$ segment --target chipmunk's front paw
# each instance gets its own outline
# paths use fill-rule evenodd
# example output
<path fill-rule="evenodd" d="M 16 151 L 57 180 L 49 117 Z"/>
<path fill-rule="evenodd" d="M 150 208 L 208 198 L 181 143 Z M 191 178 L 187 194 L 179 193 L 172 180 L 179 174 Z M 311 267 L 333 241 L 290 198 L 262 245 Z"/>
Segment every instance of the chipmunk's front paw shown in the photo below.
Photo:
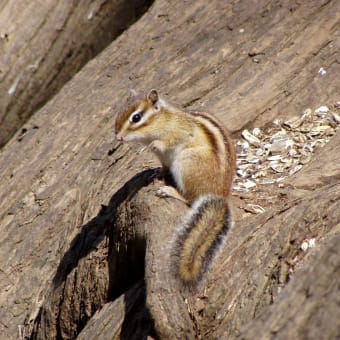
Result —
<path fill-rule="evenodd" d="M 176 191 L 175 189 L 169 186 L 162 186 L 157 190 L 156 195 L 157 196 L 162 198 L 171 197 L 173 196 L 173 192 Z"/>
<path fill-rule="evenodd" d="M 149 144 L 148 147 L 149 147 L 151 151 L 158 153 L 158 152 L 161 153 L 165 152 L 167 150 L 167 146 L 163 141 L 157 140 L 155 140 Z"/>
<path fill-rule="evenodd" d="M 185 203 L 187 203 L 186 199 L 174 188 L 170 186 L 163 186 L 159 188 L 156 193 L 156 196 L 163 198 L 164 198 L 168 197 L 177 199 L 184 202 Z"/>

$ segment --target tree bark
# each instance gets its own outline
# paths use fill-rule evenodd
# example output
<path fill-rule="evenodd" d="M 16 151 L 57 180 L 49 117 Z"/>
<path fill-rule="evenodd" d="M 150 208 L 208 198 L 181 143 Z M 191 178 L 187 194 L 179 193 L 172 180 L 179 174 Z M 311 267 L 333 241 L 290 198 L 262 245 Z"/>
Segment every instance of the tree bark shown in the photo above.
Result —
<path fill-rule="evenodd" d="M 4 145 L 17 130 L 27 121 L 30 116 L 53 96 L 85 64 L 102 50 L 145 11 L 149 2 L 141 0 L 127 1 L 116 0 L 74 1 L 32 1 L 28 4 L 24 2 L 13 0 L 4 0 L 0 6 L 0 148 Z"/>
<path fill-rule="evenodd" d="M 116 144 L 113 132 L 115 112 L 124 105 L 130 88 L 143 89 L 158 88 L 170 102 L 178 102 L 182 107 L 209 111 L 219 117 L 237 138 L 243 128 L 267 126 L 274 118 L 283 119 L 299 114 L 308 107 L 314 109 L 322 105 L 335 108 L 339 92 L 337 47 L 339 5 L 337 1 L 282 2 L 200 1 L 189 2 L 157 0 L 144 15 L 74 77 L 27 122 L 24 133 L 19 133 L 4 146 L 0 153 L 0 333 L 4 338 L 17 339 L 19 334 L 34 339 L 43 339 L 101 337 L 106 339 L 131 338 L 233 338 L 270 337 L 309 337 L 316 328 L 331 338 L 340 335 L 335 321 L 339 319 L 337 299 L 339 261 L 335 253 L 339 246 L 339 131 L 299 173 L 284 182 L 282 187 L 264 186 L 247 195 L 234 192 L 232 200 L 235 225 L 220 256 L 208 276 L 205 289 L 191 294 L 178 290 L 168 266 L 168 252 L 174 232 L 188 208 L 176 200 L 159 198 L 154 194 L 161 183 L 156 178 L 158 163 L 148 151 L 142 153 L 133 146 Z M 265 213 L 251 217 L 244 213 L 242 201 L 256 202 L 261 198 L 267 204 Z M 301 244 L 315 238 L 315 247 L 303 252 Z M 318 71 L 321 66 L 327 71 L 322 77 Z"/>
<path fill-rule="evenodd" d="M 313 251 L 295 274 L 292 280 L 278 298 L 274 305 L 270 306 L 267 310 L 242 330 L 240 338 L 245 339 L 253 339 L 258 336 L 260 329 L 262 339 L 274 337 L 277 339 L 335 339 L 339 337 L 340 331 L 340 326 L 338 321 L 340 316 L 339 307 L 340 302 L 339 295 L 339 283 L 340 265 L 339 256 L 340 236 L 338 227 L 334 232 L 322 239 L 317 250 Z"/>

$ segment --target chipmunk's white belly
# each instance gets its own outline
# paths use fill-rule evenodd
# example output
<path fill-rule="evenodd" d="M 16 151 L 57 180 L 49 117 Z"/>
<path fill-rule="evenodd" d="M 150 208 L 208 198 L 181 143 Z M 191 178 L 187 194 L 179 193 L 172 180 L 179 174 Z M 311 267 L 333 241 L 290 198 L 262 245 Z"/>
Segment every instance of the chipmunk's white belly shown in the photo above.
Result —
<path fill-rule="evenodd" d="M 171 173 L 176 184 L 177 188 L 182 194 L 185 193 L 185 189 L 183 181 L 183 164 L 184 166 L 183 159 L 183 152 L 182 148 L 178 147 L 175 151 L 173 156 L 171 160 L 171 165 L 170 163 L 169 169 Z"/>
<path fill-rule="evenodd" d="M 170 168 L 170 171 L 176 184 L 177 188 L 182 194 L 185 193 L 184 183 L 183 182 L 182 169 L 180 165 L 180 163 L 175 161 Z"/>
<path fill-rule="evenodd" d="M 185 190 L 183 185 L 182 174 L 182 151 L 183 147 L 182 146 L 178 146 L 175 148 L 169 149 L 165 152 L 160 155 L 159 156 L 160 159 L 163 165 L 167 167 L 171 173 L 176 184 L 178 190 L 182 192 L 186 191 Z"/>

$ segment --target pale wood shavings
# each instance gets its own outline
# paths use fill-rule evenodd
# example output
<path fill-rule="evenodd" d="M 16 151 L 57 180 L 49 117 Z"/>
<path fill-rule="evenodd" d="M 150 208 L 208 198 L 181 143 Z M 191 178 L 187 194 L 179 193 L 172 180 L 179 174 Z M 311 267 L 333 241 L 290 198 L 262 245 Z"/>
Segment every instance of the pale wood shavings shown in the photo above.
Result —
<path fill-rule="evenodd" d="M 237 167 L 234 190 L 243 193 L 256 190 L 258 185 L 278 184 L 282 187 L 282 182 L 288 177 L 293 175 L 297 172 L 312 159 L 313 154 L 317 148 L 323 147 L 331 138 L 340 127 L 340 118 L 339 113 L 340 109 L 337 105 L 332 109 L 324 105 L 314 110 L 308 108 L 300 116 L 296 116 L 284 121 L 276 119 L 266 131 L 256 127 L 252 131 L 244 130 L 241 134 L 243 139 L 236 141 Z"/>

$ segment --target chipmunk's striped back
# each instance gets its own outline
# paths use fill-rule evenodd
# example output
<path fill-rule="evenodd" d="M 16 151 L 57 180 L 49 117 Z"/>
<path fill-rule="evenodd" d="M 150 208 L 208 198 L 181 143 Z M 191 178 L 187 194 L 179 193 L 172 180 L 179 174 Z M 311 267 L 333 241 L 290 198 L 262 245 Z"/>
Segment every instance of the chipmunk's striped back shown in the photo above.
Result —
<path fill-rule="evenodd" d="M 225 173 L 225 189 L 224 194 L 228 195 L 231 189 L 232 177 L 234 173 L 236 163 L 234 146 L 229 136 L 229 134 L 220 121 L 218 121 L 216 117 L 204 112 L 192 111 L 194 112 L 190 112 L 201 125 L 210 140 L 212 148 L 219 160 L 219 165 L 221 169 L 221 172 Z"/>

